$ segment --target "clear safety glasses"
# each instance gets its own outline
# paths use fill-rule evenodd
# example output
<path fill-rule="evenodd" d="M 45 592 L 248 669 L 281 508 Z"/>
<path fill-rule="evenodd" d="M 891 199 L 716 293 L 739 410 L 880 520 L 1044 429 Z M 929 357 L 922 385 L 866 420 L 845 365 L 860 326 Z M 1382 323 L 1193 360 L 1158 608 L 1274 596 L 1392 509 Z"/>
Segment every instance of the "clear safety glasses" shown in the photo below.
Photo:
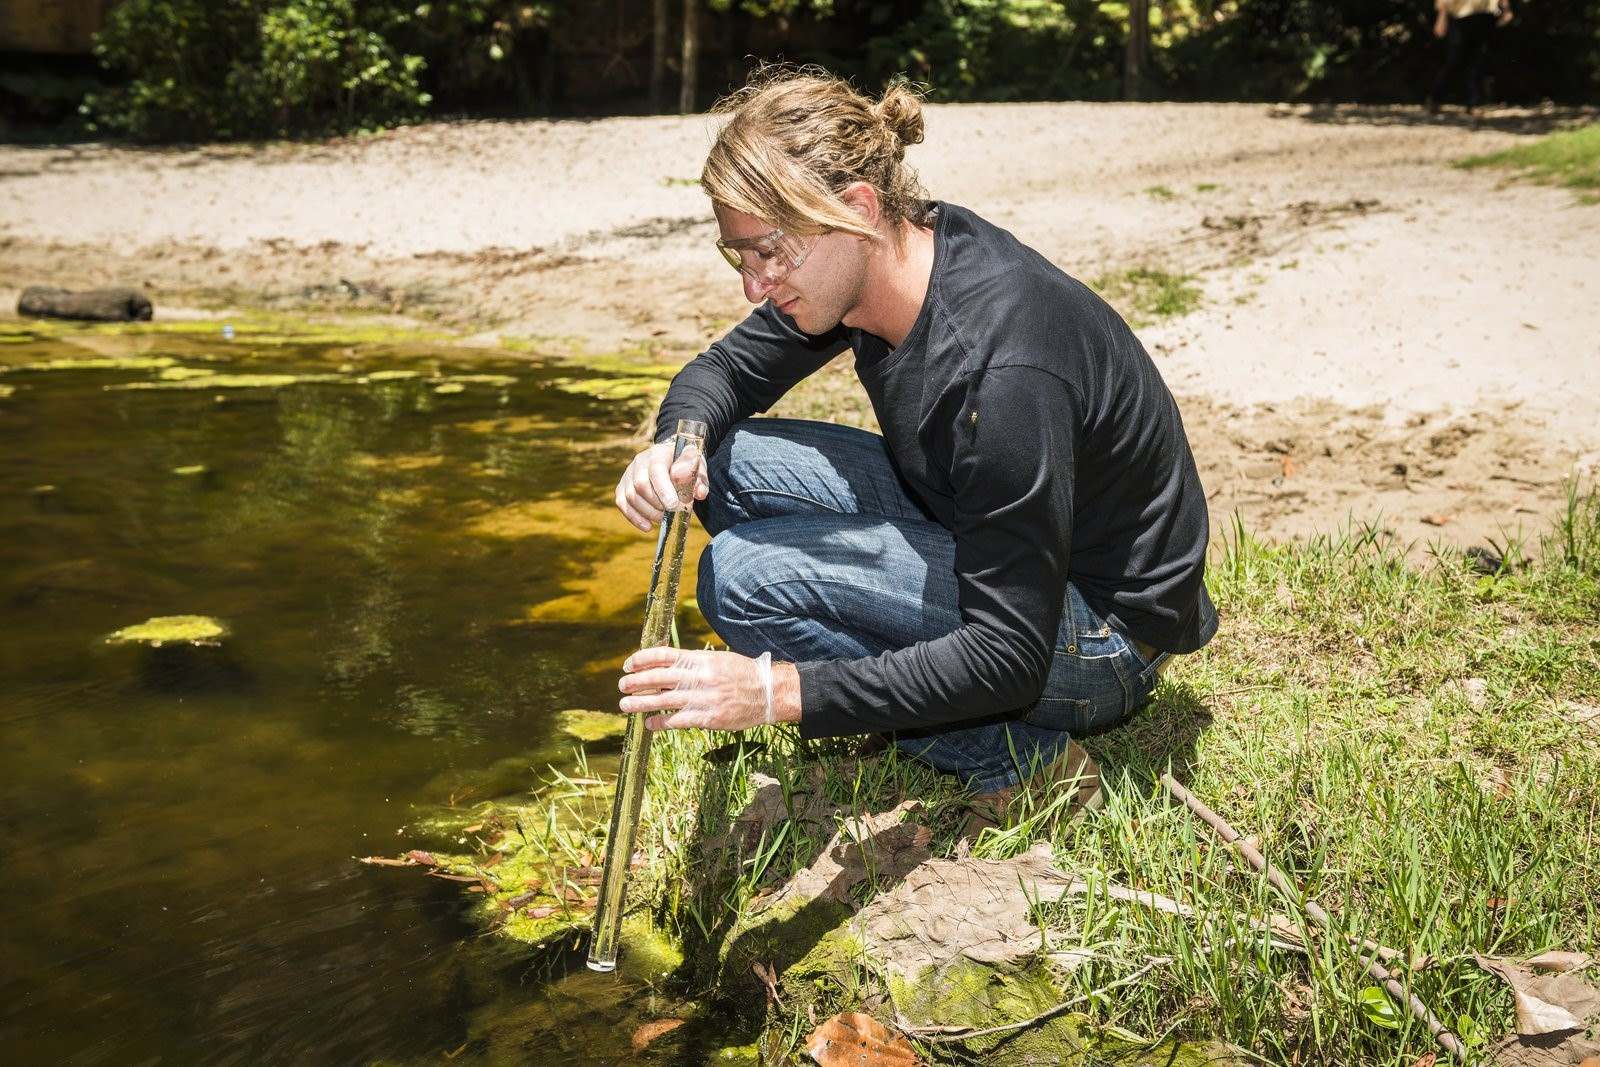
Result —
<path fill-rule="evenodd" d="M 761 235 L 729 241 L 718 239 L 715 244 L 723 258 L 733 268 L 767 289 L 775 287 L 802 265 L 817 241 L 817 237 L 799 238 L 788 235 L 778 228 Z"/>

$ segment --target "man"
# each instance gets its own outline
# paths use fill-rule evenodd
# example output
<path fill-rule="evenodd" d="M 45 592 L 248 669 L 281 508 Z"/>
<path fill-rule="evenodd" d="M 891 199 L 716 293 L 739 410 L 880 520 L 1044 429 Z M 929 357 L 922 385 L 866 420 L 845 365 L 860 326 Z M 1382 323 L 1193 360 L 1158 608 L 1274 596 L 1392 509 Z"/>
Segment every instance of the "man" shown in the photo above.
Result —
<path fill-rule="evenodd" d="M 649 715 L 650 727 L 739 730 L 767 721 L 796 722 L 804 738 L 891 732 L 900 748 L 988 794 L 1011 789 L 1033 768 L 1061 763 L 1073 736 L 1111 728 L 1146 702 L 1167 656 L 1200 648 L 1218 625 L 1202 581 L 1208 528 L 1205 498 L 1175 404 L 1137 338 L 1106 303 L 1006 232 L 955 205 L 927 201 L 904 162 L 905 146 L 922 140 L 921 100 L 899 85 L 875 103 L 829 76 L 783 75 L 737 93 L 701 176 L 722 233 L 718 245 L 758 309 L 675 377 L 658 415 L 658 444 L 635 457 L 616 488 L 617 506 L 641 531 L 650 529 L 689 478 L 711 543 L 700 564 L 699 607 L 732 652 L 637 651 L 624 665 L 622 711 Z M 849 346 L 884 435 L 821 423 L 749 418 Z M 706 459 L 672 462 L 670 437 L 680 417 L 707 423 Z"/>
<path fill-rule="evenodd" d="M 1466 103 L 1468 115 L 1474 113 L 1480 101 L 1491 38 L 1496 27 L 1508 24 L 1513 18 L 1511 0 L 1435 0 L 1434 36 L 1446 39 L 1447 57 L 1435 80 L 1426 100 L 1426 109 L 1431 115 L 1438 112 L 1439 102 L 1459 75 L 1464 72 L 1467 82 Z"/>

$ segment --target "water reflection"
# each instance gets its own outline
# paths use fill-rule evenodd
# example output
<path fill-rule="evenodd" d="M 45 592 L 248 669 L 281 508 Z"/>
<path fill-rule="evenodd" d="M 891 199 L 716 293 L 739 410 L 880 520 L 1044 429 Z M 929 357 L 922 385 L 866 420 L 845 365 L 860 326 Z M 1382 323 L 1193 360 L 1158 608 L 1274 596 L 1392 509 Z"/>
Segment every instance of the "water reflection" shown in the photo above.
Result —
<path fill-rule="evenodd" d="M 349 346 L 273 346 L 270 371 L 336 376 L 270 390 L 207 386 L 204 375 L 260 373 L 264 353 L 182 337 L 97 337 L 4 345 L 4 366 L 83 356 L 168 356 L 172 365 L 4 373 L 0 412 L 0 841 L 7 864 L 0 904 L 0 1039 L 13 1063 L 433 1062 L 487 1028 L 486 1016 L 576 995 L 600 1021 L 627 986 L 531 993 L 525 965 L 464 927 L 457 885 L 355 866 L 350 857 L 399 850 L 416 807 L 528 789 L 545 763 L 571 760 L 550 719 L 557 708 L 607 706 L 614 698 L 612 667 L 634 643 L 649 546 L 608 513 L 606 484 L 627 454 L 626 422 L 611 405 L 545 388 L 554 371 L 519 364 L 506 381 L 466 381 L 442 394 L 424 352 L 358 352 L 360 369 L 339 370 Z M 103 635 L 155 615 L 214 615 L 232 631 L 217 651 L 106 646 Z M 419 376 L 355 380 L 382 366 L 420 370 Z M 492 1063 L 500 1044 L 481 1041 L 468 1057 Z M 110 388 L 166 381 L 182 388 Z"/>

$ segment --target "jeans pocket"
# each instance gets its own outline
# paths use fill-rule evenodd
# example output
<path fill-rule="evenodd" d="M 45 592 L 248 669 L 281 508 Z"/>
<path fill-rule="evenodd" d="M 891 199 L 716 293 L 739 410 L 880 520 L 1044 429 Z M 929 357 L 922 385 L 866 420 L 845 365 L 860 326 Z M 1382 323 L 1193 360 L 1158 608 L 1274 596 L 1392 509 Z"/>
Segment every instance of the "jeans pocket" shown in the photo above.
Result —
<path fill-rule="evenodd" d="M 1075 738 L 1089 736 L 1107 731 L 1121 724 L 1125 720 L 1124 701 L 1120 694 L 1110 698 L 1064 698 L 1042 697 L 1022 719 L 1028 725 L 1065 732 Z"/>

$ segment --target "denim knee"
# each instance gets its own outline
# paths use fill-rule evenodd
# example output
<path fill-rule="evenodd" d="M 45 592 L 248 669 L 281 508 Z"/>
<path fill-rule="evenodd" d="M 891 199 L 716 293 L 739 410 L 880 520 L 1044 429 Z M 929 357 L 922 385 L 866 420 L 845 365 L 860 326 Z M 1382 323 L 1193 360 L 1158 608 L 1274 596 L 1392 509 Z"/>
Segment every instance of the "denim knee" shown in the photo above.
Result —
<path fill-rule="evenodd" d="M 733 651 L 743 651 L 747 642 L 740 622 L 748 613 L 737 604 L 739 594 L 734 585 L 743 569 L 740 558 L 749 556 L 749 545 L 724 531 L 715 535 L 704 550 L 699 560 L 696 595 L 700 612 L 714 631 Z"/>

